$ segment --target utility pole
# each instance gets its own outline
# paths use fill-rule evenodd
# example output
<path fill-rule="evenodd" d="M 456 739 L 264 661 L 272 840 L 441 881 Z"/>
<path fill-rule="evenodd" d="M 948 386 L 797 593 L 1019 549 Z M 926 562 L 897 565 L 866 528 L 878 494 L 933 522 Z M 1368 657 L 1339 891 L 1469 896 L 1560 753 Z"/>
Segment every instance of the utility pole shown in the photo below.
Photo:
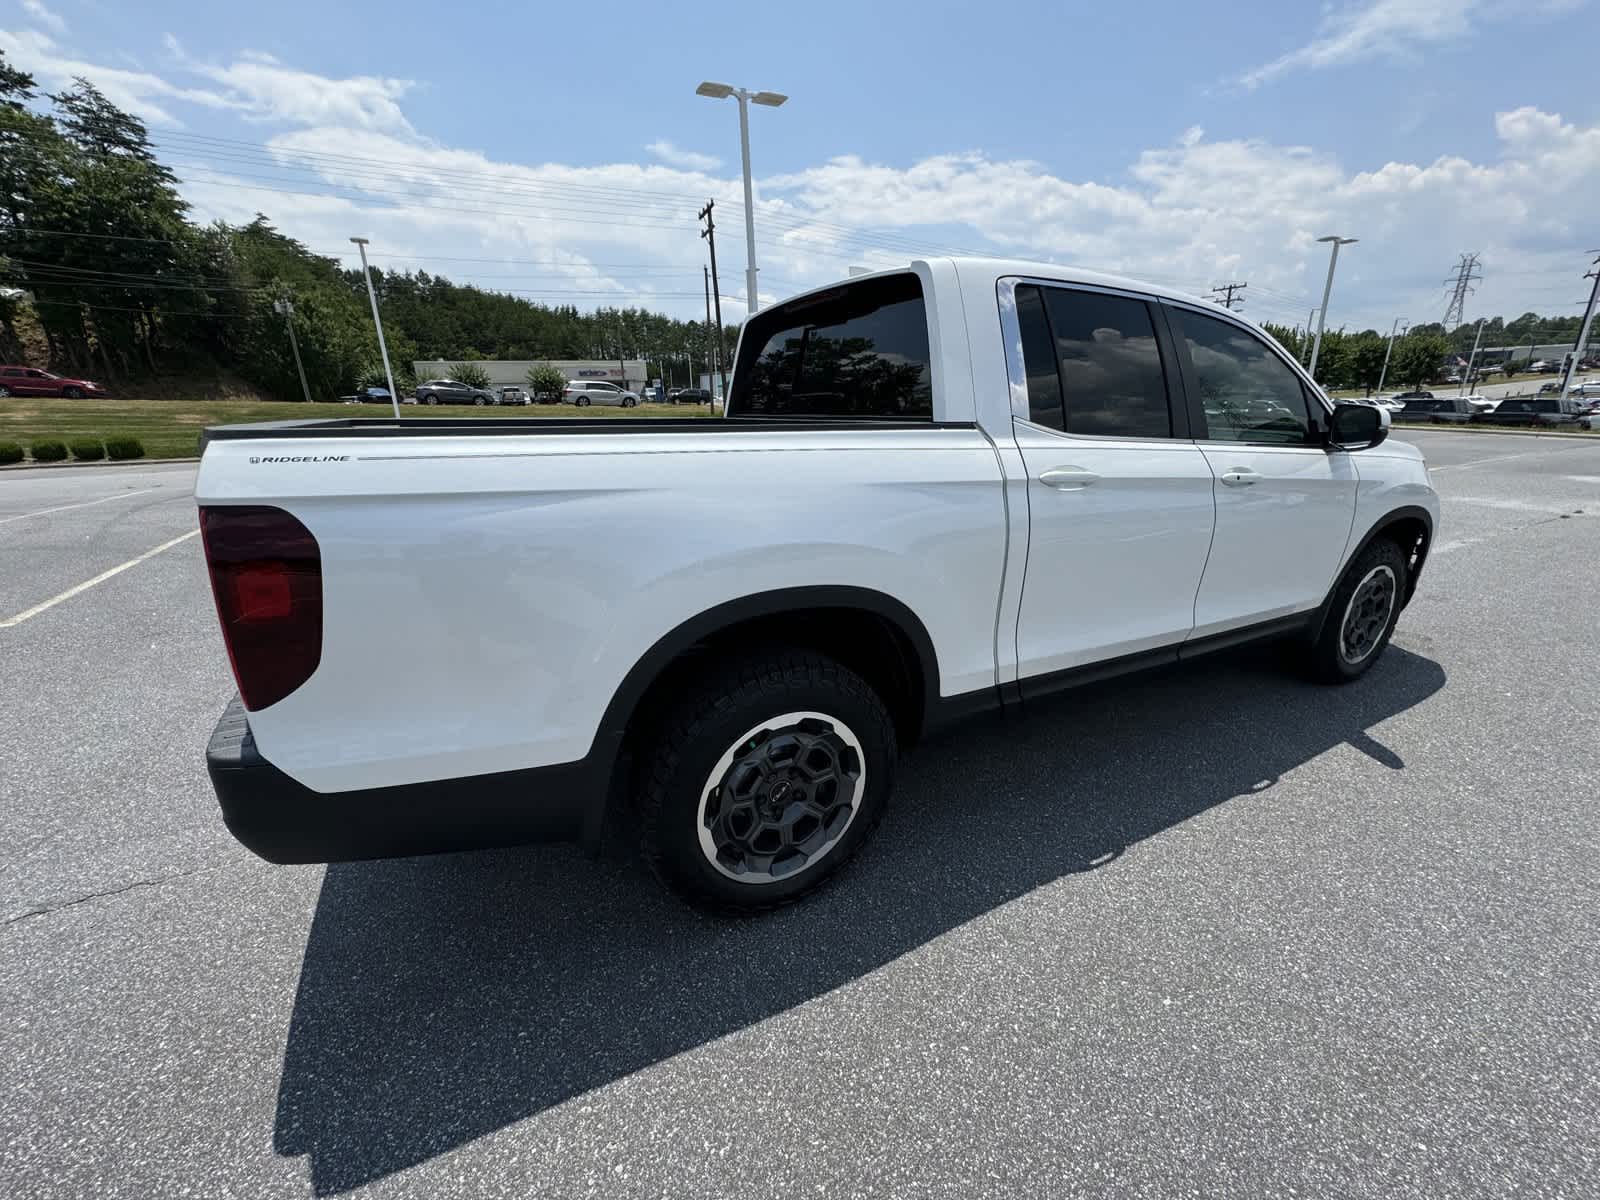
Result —
<path fill-rule="evenodd" d="M 714 233 L 715 229 L 713 216 L 714 200 L 708 199 L 706 206 L 698 214 L 706 223 L 706 228 L 700 235 L 707 239 L 710 253 L 710 264 L 711 292 L 715 305 L 714 343 L 716 348 L 715 363 L 721 382 L 725 415 L 728 396 L 726 374 L 722 361 L 722 325 L 720 311 L 720 293 L 717 275 Z M 747 311 L 753 312 L 752 299 L 747 296 Z M 749 272 L 753 286 L 755 271 L 753 265 Z M 741 104 L 741 117 L 745 110 Z M 708 324 L 711 317 L 708 312 Z"/>
<path fill-rule="evenodd" d="M 1444 282 L 1452 285 L 1453 290 L 1444 318 L 1443 327 L 1446 334 L 1462 323 L 1466 298 L 1474 291 L 1473 283 L 1482 279 L 1482 274 L 1478 267 L 1479 253 L 1473 252 L 1460 255 L 1453 280 L 1447 278 Z"/>
<path fill-rule="evenodd" d="M 1474 342 L 1467 367 L 1462 377 L 1462 382 L 1458 391 L 1458 395 L 1464 395 L 1470 382 L 1473 378 L 1473 369 L 1481 339 L 1485 318 L 1480 317 L 1477 326 Z"/>
<path fill-rule="evenodd" d="M 720 360 L 717 343 L 712 326 L 712 308 L 711 303 L 712 291 L 711 278 L 709 269 L 703 266 L 703 275 L 705 280 L 706 294 L 706 322 L 708 337 L 710 341 L 708 348 L 708 381 L 714 377 Z M 714 402 L 710 408 L 714 414 Z"/>
<path fill-rule="evenodd" d="M 1236 282 L 1215 286 L 1210 289 L 1215 293 L 1225 293 L 1222 297 L 1212 301 L 1230 310 L 1236 306 L 1235 293 L 1241 293 L 1237 300 L 1237 306 L 1242 307 L 1244 300 L 1242 293 L 1249 285 L 1245 282 Z"/>
<path fill-rule="evenodd" d="M 279 299 L 274 302 L 274 310 L 284 315 L 289 337 L 305 402 L 310 403 L 311 399 L 292 319 L 294 310 L 287 289 L 283 289 Z"/>
<path fill-rule="evenodd" d="M 1385 358 L 1381 372 L 1377 390 L 1382 392 L 1397 330 L 1402 319 L 1396 318 L 1391 328 L 1391 333 L 1386 350 Z M 1409 328 L 1409 322 L 1406 323 Z"/>
<path fill-rule="evenodd" d="M 1573 354 L 1567 369 L 1562 388 L 1562 399 L 1566 401 L 1593 323 L 1600 294 L 1600 251 L 1590 251 L 1596 255 L 1593 264 L 1596 269 L 1585 273 L 1585 277 L 1595 280 L 1575 344 Z"/>

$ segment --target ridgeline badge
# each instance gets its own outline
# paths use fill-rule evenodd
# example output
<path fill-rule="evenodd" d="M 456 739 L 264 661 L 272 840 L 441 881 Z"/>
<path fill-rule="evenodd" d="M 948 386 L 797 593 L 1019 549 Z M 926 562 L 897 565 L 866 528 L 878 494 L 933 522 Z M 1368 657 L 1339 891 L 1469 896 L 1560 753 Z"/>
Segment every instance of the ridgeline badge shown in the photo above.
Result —
<path fill-rule="evenodd" d="M 250 456 L 249 463 L 306 463 L 339 462 L 349 461 L 350 455 L 306 455 L 304 456 Z"/>

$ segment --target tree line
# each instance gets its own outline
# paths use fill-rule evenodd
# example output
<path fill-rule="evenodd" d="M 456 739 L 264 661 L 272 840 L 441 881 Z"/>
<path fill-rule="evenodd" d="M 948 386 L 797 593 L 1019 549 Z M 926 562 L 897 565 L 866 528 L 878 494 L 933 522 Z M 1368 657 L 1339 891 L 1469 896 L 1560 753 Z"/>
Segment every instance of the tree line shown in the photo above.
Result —
<path fill-rule="evenodd" d="M 51 369 L 127 382 L 212 368 L 225 368 L 275 398 L 299 399 L 301 392 L 280 302 L 288 299 L 312 397 L 323 400 L 385 378 L 362 275 L 286 236 L 263 215 L 244 225 L 194 223 L 172 172 L 157 159 L 145 126 L 81 78 L 59 94 L 41 95 L 32 76 L 11 67 L 0 50 L 0 362 L 46 358 Z M 710 348 L 707 326 L 634 307 L 604 307 L 588 313 L 457 283 L 428 272 L 372 270 L 397 383 L 408 388 L 413 360 L 644 358 L 653 375 L 687 385 L 689 354 L 702 371 Z M 723 354 L 731 353 L 739 329 L 722 329 Z"/>

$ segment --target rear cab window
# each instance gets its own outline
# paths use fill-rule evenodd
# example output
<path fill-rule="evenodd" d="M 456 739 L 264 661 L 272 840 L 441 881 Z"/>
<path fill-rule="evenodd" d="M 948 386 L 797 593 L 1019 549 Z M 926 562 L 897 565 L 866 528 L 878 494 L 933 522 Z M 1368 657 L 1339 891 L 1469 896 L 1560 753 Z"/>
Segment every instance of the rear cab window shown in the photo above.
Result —
<path fill-rule="evenodd" d="M 760 312 L 749 320 L 743 335 L 729 400 L 731 415 L 801 418 L 931 421 L 933 416 L 931 360 L 927 313 L 921 280 L 913 273 L 858 280 Z"/>

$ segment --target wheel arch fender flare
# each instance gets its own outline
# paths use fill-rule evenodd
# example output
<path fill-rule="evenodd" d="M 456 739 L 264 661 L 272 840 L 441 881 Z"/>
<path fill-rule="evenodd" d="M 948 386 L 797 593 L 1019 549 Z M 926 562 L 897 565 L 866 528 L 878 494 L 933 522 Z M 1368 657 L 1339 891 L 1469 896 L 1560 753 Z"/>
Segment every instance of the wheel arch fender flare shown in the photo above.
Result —
<path fill-rule="evenodd" d="M 599 844 L 606 809 L 610 807 L 615 787 L 625 773 L 616 769 L 629 724 L 652 686 L 675 661 L 696 645 L 733 628 L 758 619 L 780 617 L 787 613 L 812 615 L 829 610 L 865 612 L 887 621 L 906 639 L 916 658 L 922 684 L 922 713 L 931 712 L 939 696 L 940 678 L 936 648 L 923 622 L 907 604 L 877 589 L 846 585 L 812 585 L 764 591 L 726 601 L 686 619 L 661 636 L 634 663 L 615 690 L 598 727 L 593 751 L 610 759 L 610 781 L 589 809 L 582 841 L 591 848 Z"/>
<path fill-rule="evenodd" d="M 1385 536 L 1397 526 L 1418 521 L 1423 529 L 1421 540 L 1408 555 L 1410 562 L 1401 607 L 1409 603 L 1432 541 L 1434 528 L 1432 514 L 1422 506 L 1408 505 L 1390 510 L 1371 526 L 1340 565 L 1339 573 L 1331 584 L 1311 626 L 1311 635 L 1314 640 L 1321 635 L 1331 609 L 1333 597 L 1348 566 L 1362 555 L 1376 541 Z"/>

